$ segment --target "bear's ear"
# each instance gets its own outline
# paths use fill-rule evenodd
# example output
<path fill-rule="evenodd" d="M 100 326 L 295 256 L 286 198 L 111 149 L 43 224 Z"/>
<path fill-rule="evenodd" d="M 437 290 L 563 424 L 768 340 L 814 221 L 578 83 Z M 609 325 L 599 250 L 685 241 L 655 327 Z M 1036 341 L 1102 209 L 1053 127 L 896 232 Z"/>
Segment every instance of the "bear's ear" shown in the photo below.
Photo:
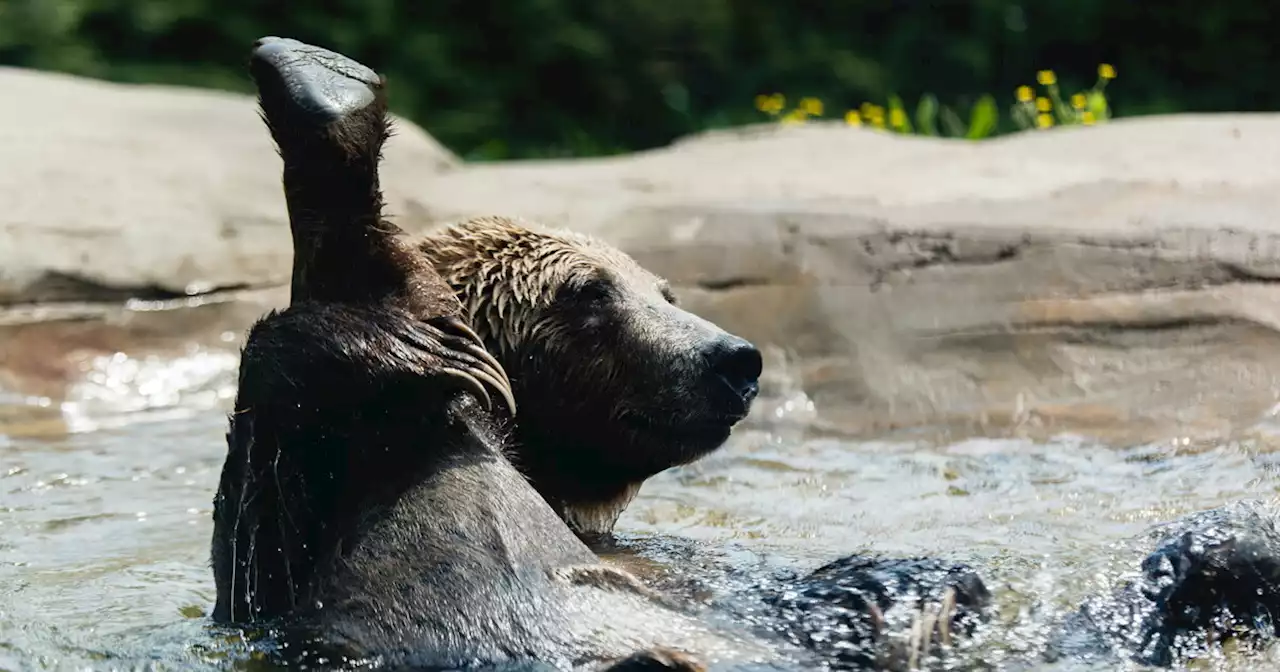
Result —
<path fill-rule="evenodd" d="M 659 279 L 657 288 L 664 299 L 670 304 L 674 306 L 678 306 L 679 302 L 678 298 L 672 289 L 670 283 L 664 279 Z"/>
<path fill-rule="evenodd" d="M 552 280 L 540 290 L 544 295 L 541 299 L 550 301 L 560 306 L 588 308 L 602 306 L 618 298 L 621 294 L 620 278 L 608 269 L 600 266 L 578 267 L 556 269 L 560 277 Z"/>
<path fill-rule="evenodd" d="M 605 273 L 595 272 L 572 280 L 566 283 L 562 288 L 570 293 L 573 300 L 580 303 L 585 302 L 593 303 L 606 301 L 616 293 L 617 289 L 614 279 Z"/>

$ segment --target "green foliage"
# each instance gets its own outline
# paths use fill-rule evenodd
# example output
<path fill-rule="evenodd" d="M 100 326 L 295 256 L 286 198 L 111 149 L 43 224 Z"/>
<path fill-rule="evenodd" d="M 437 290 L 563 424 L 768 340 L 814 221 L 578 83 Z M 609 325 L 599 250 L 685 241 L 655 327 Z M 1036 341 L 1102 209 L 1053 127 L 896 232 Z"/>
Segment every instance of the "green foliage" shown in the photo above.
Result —
<path fill-rule="evenodd" d="M 988 94 L 979 98 L 970 111 L 970 122 L 966 125 L 957 113 L 948 106 L 939 106 L 935 96 L 926 94 L 919 101 L 916 112 L 917 128 L 912 126 L 900 96 L 889 95 L 886 118 L 885 109 L 870 103 L 863 103 L 859 109 L 846 111 L 843 119 L 851 126 L 861 126 L 866 122 L 874 128 L 904 134 L 938 135 L 936 122 L 940 120 L 948 136 L 973 140 L 985 139 L 996 133 L 1001 121 L 995 97 Z M 1107 121 L 1110 117 L 1110 109 L 1104 90 L 1107 83 L 1116 77 L 1115 68 L 1108 63 L 1098 67 L 1099 76 L 1093 88 L 1073 94 L 1069 107 L 1062 99 L 1056 75 L 1052 70 L 1042 70 L 1037 75 L 1037 81 L 1046 88 L 1047 96 L 1036 97 L 1033 88 L 1025 85 L 1017 88 L 1010 116 L 1019 129 L 1050 128 L 1056 124 L 1069 125 L 1091 125 Z M 756 95 L 755 102 L 757 110 L 786 124 L 803 123 L 811 117 L 821 116 L 825 106 L 819 98 L 803 97 L 795 109 L 785 112 L 785 96 L 779 92 L 771 95 Z"/>
<path fill-rule="evenodd" d="M 901 99 L 896 95 L 891 95 L 888 100 L 889 118 L 895 131 L 906 134 L 911 134 L 914 130 Z"/>
<path fill-rule="evenodd" d="M 917 124 L 920 129 L 920 134 L 931 136 L 938 136 L 937 121 L 939 107 L 936 97 L 927 94 L 922 96 L 917 106 Z"/>
<path fill-rule="evenodd" d="M 885 120 L 919 133 L 974 137 L 1018 131 L 1017 113 L 974 94 L 994 91 L 999 102 L 1041 64 L 1052 64 L 1063 73 L 1087 73 L 1099 62 L 1117 63 L 1126 75 L 1122 111 L 1113 108 L 1100 93 L 1085 100 L 1096 118 L 1177 110 L 1276 109 L 1280 102 L 1267 59 L 1280 16 L 1264 3 L 1119 2 L 1099 0 L 977 0 L 944 3 L 895 0 L 781 3 L 770 0 L 332 0 L 322 3 L 274 3 L 257 0 L 0 0 L 0 63 L 55 70 L 120 81 L 173 83 L 251 91 L 243 63 L 252 40 L 264 35 L 290 36 L 342 51 L 383 71 L 390 78 L 392 109 L 424 126 L 450 148 L 471 159 L 605 154 L 659 146 L 690 132 L 757 121 L 749 101 L 760 91 L 804 92 L 834 111 L 855 108 L 862 101 L 918 101 L 911 116 L 901 105 L 884 112 Z M 1068 100 L 1054 108 L 1054 121 L 1074 109 Z"/>
<path fill-rule="evenodd" d="M 996 128 L 998 123 L 998 112 L 994 97 L 988 94 L 980 98 L 973 108 L 969 128 L 965 136 L 969 140 L 983 139 L 990 136 Z"/>

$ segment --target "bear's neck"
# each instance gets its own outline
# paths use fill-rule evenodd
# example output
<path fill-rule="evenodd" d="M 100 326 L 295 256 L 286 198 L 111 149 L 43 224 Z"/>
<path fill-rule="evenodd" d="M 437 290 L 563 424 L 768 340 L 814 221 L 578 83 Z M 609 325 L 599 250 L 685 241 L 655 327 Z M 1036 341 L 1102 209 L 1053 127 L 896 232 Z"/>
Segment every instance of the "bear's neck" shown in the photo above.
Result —
<path fill-rule="evenodd" d="M 543 431 L 535 423 L 523 422 L 517 415 L 513 461 L 538 492 L 574 532 L 588 544 L 611 538 L 617 520 L 637 495 L 645 479 L 610 475 L 614 470 L 602 465 L 593 464 L 590 458 L 596 451 L 579 449 L 566 443 L 563 432 Z"/>

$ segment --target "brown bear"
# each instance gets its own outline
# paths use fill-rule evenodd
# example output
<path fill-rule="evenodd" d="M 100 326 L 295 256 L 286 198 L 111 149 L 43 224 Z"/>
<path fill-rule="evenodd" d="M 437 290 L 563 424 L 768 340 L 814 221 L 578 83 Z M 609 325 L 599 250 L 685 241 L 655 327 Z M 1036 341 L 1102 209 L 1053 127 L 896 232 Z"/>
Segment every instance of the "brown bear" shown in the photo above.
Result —
<path fill-rule="evenodd" d="M 416 244 L 458 294 L 472 326 L 508 373 L 519 411 L 514 434 L 514 461 L 575 532 L 591 542 L 611 533 L 616 521 L 646 479 L 663 470 L 693 461 L 720 447 L 751 408 L 762 367 L 761 353 L 750 343 L 679 307 L 667 283 L 609 244 L 576 232 L 550 229 L 513 218 L 481 217 L 430 232 Z"/>
<path fill-rule="evenodd" d="M 542 660 L 608 642 L 608 625 L 584 643 L 554 631 L 523 609 L 537 597 L 548 618 L 568 628 L 585 600 L 609 589 L 616 603 L 584 616 L 627 624 L 625 641 L 643 649 L 624 661 L 626 669 L 693 664 L 659 644 L 694 645 L 699 653 L 733 660 L 789 651 L 794 661 L 811 655 L 768 620 L 738 619 L 771 636 L 764 641 L 662 612 L 661 600 L 628 574 L 597 564 L 563 523 L 546 521 L 547 503 L 529 508 L 530 488 L 500 456 L 504 449 L 553 496 L 560 512 L 605 533 L 645 477 L 720 447 L 751 406 L 761 368 L 760 353 L 750 344 L 679 308 L 665 283 L 607 244 L 582 236 L 494 218 L 473 220 L 434 239 L 407 241 L 380 214 L 376 158 L 382 140 L 381 82 L 370 70 L 335 54 L 287 40 L 266 40 L 252 60 L 267 122 L 285 160 L 284 183 L 295 247 L 291 307 L 256 324 L 245 348 L 228 456 L 215 505 L 214 565 L 218 593 L 215 620 L 237 623 L 279 618 L 305 622 L 325 640 L 337 633 L 347 656 L 385 651 L 396 636 L 408 639 L 401 654 L 418 663 L 474 650 L 500 661 L 522 646 Z M 466 316 L 525 360 L 526 383 L 519 390 L 534 413 L 520 412 L 515 435 L 548 439 L 505 443 L 512 411 L 512 383 L 459 316 Z M 447 299 L 431 266 L 453 260 L 453 282 L 488 280 L 496 302 L 468 296 L 469 314 Z M 587 379 L 600 399 L 539 405 L 539 389 L 558 394 Z M 510 568 L 482 551 L 496 546 L 535 571 L 533 587 L 509 578 Z M 474 619 L 505 597 L 489 588 L 496 576 L 502 579 L 519 614 L 498 614 L 480 628 Z M 439 446 L 445 455 L 416 455 L 400 442 Z M 477 441 L 458 466 L 447 449 Z M 480 638 L 463 648 L 449 638 L 470 631 Z M 485 473 L 467 474 L 477 451 L 485 458 Z M 454 605 L 446 598 L 477 593 L 477 604 Z M 552 440 L 557 422 L 576 426 L 559 442 Z M 488 415 L 489 387 L 506 401 Z M 529 334 L 527 342 L 503 338 L 497 329 Z M 844 618 L 862 625 L 876 608 Z M 452 531 L 457 548 L 445 548 L 438 538 Z M 870 590 L 890 600 L 881 580 Z M 593 450 L 604 443 L 619 449 L 615 454 Z M 431 410 L 446 404 L 445 423 Z M 606 423 L 581 416 L 600 411 Z M 457 622 L 434 615 L 445 608 Z"/>
<path fill-rule="evenodd" d="M 935 561 L 844 558 L 810 574 L 762 584 L 762 598 L 774 611 L 735 614 L 757 629 L 748 635 L 706 613 L 696 618 L 645 588 L 627 573 L 602 566 L 508 461 L 511 400 L 537 404 L 530 392 L 579 393 L 564 367 L 602 378 L 600 404 L 569 400 L 550 410 L 614 408 L 637 418 L 628 448 L 659 447 L 648 455 L 593 450 L 590 433 L 567 447 L 593 467 L 607 467 L 598 480 L 638 484 L 656 464 L 677 463 L 718 446 L 753 397 L 759 359 L 753 348 L 674 308 L 657 278 L 603 255 L 577 265 L 572 255 L 617 253 L 589 239 L 491 220 L 486 226 L 527 232 L 522 244 L 500 243 L 508 268 L 473 262 L 479 272 L 450 288 L 432 267 L 459 255 L 439 254 L 423 241 L 408 241 L 381 217 L 376 164 L 386 134 L 384 84 L 373 71 L 340 55 L 293 41 L 266 38 L 255 49 L 252 65 L 267 123 L 285 161 L 284 181 L 295 245 L 294 295 L 289 309 L 265 316 L 249 333 L 214 513 L 213 564 L 218 594 L 215 621 L 276 624 L 306 637 L 305 650 L 376 661 L 388 666 L 559 669 L 605 664 L 614 669 L 698 669 L 697 659 L 662 647 L 689 649 L 734 666 L 757 660 L 841 669 L 884 662 L 875 649 L 884 610 L 903 593 L 941 593 L 944 604 L 981 585 L 970 571 Z M 1232 634 L 1234 627 L 1265 636 L 1271 631 L 1265 617 L 1280 608 L 1280 540 L 1271 518 L 1245 506 L 1187 517 L 1148 559 L 1139 580 L 1087 605 L 1057 632 L 1053 655 L 1099 656 L 1118 648 L 1141 660 L 1168 664 L 1186 633 Z M 498 299 L 458 302 L 453 293 L 501 275 L 543 312 L 522 312 Z M 509 379 L 466 321 L 469 316 L 499 354 L 506 334 L 526 338 L 523 352 L 533 363 Z M 549 483 L 571 494 L 591 489 L 572 480 L 575 462 L 557 457 L 549 441 L 540 459 Z M 629 375 L 694 405 L 684 410 L 644 400 L 643 389 Z M 564 275 L 502 274 L 562 254 Z M 928 627 L 935 630 L 945 642 L 954 631 L 949 618 Z M 570 345 L 605 359 L 571 360 Z M 638 352 L 639 361 L 619 366 L 619 352 Z M 450 234 L 477 235 L 477 221 Z M 596 339 L 563 338 L 581 328 Z M 677 370 L 649 371 L 654 361 Z M 529 335 L 555 336 L 541 345 Z"/>
<path fill-rule="evenodd" d="M 217 598 L 212 618 L 219 623 L 280 626 L 281 637 L 309 655 L 369 661 L 396 668 L 576 669 L 606 665 L 614 669 L 701 669 L 701 662 L 681 650 L 730 663 L 777 657 L 783 649 L 732 628 L 714 626 L 669 603 L 623 572 L 603 566 L 506 459 L 509 409 L 490 400 L 512 398 L 506 375 L 461 317 L 462 308 L 449 287 L 382 215 L 377 162 L 387 131 L 384 83 L 375 72 L 338 54 L 291 40 L 265 37 L 255 45 L 251 65 L 265 121 L 284 161 L 283 181 L 295 248 L 294 289 L 290 307 L 267 315 L 252 327 L 242 353 L 238 393 L 227 436 L 228 450 L 214 502 L 212 556 Z"/>

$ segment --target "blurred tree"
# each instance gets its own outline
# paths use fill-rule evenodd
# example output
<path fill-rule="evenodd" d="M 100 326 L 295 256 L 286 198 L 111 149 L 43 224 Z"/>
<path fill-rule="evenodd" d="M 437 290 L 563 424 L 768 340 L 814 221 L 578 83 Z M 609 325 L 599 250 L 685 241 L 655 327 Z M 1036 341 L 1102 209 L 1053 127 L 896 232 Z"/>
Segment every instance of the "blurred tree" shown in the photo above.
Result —
<path fill-rule="evenodd" d="M 392 108 L 420 124 L 468 159 L 600 154 L 654 147 L 696 130 L 760 120 L 751 100 L 759 93 L 818 96 L 833 118 L 869 99 L 881 103 L 895 93 L 910 107 L 926 92 L 966 108 L 989 92 L 1006 108 L 1017 85 L 1031 83 L 1038 68 L 1053 68 L 1071 90 L 1091 84 L 1099 62 L 1115 63 L 1122 79 L 1111 100 L 1120 115 L 1183 110 L 1259 110 L 1280 108 L 1280 90 L 1269 81 L 1280 14 L 1263 2 L 1193 3 L 1189 0 L 794 0 L 788 3 L 757 0 L 344 0 L 295 5 L 258 0 L 0 0 L 0 63 L 69 72 L 119 81 L 174 83 L 250 91 L 243 64 L 248 46 L 260 35 L 284 35 L 334 48 L 376 67 L 392 80 Z M 1005 114 L 999 130 L 1015 129 Z"/>

